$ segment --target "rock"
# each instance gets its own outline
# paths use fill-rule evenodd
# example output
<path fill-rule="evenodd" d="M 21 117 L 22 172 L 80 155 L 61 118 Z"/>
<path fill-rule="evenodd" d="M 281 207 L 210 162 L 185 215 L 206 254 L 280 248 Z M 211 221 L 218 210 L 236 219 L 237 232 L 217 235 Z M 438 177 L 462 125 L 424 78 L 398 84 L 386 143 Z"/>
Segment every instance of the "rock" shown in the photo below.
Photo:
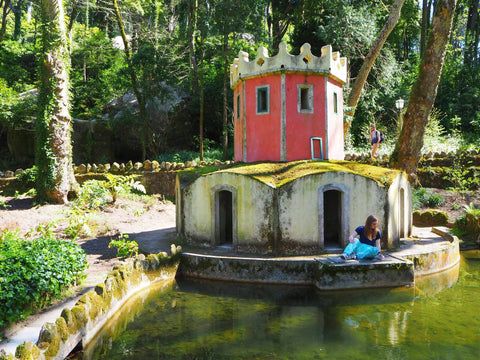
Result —
<path fill-rule="evenodd" d="M 14 174 L 16 175 L 14 176 L 17 176 L 21 174 L 21 172 L 22 174 L 24 170 L 20 168 L 21 169 L 17 169 Z"/>
<path fill-rule="evenodd" d="M 133 164 L 131 160 L 129 160 L 125 165 L 125 171 L 131 171 L 133 168 Z"/>
<path fill-rule="evenodd" d="M 161 169 L 164 170 L 166 169 L 166 162 L 164 161 L 162 161 L 160 165 Z"/>
<path fill-rule="evenodd" d="M 82 164 L 78 166 L 77 170 L 79 174 L 85 174 L 87 172 L 87 168 L 85 164 Z"/>
<path fill-rule="evenodd" d="M 165 170 L 169 171 L 170 170 L 172 169 L 172 164 L 170 162 L 166 162 L 165 165 Z"/>
<path fill-rule="evenodd" d="M 134 163 L 133 167 L 135 171 L 140 171 L 143 167 L 143 163 L 139 162 L 135 162 L 135 165 Z"/>
<path fill-rule="evenodd" d="M 91 171 L 95 173 L 99 172 L 98 166 L 94 163 L 92 166 L 91 170 L 93 170 Z"/>
<path fill-rule="evenodd" d="M 116 162 L 115 161 L 112 165 L 111 170 L 115 172 L 119 172 L 121 168 L 119 164 Z"/>
<path fill-rule="evenodd" d="M 149 160 L 145 160 L 143 163 L 143 169 L 146 170 L 152 170 L 152 162 Z"/>
<path fill-rule="evenodd" d="M 152 162 L 152 170 L 156 170 L 156 169 L 160 168 L 160 163 L 159 165 L 158 161 L 154 160 Z"/>
<path fill-rule="evenodd" d="M 10 178 L 10 177 L 14 177 L 15 175 L 16 174 L 12 171 L 10 170 L 6 170 L 8 171 L 5 171 L 5 177 Z"/>
<path fill-rule="evenodd" d="M 92 169 L 92 167 L 88 162 L 86 167 L 87 173 L 90 173 Z"/>

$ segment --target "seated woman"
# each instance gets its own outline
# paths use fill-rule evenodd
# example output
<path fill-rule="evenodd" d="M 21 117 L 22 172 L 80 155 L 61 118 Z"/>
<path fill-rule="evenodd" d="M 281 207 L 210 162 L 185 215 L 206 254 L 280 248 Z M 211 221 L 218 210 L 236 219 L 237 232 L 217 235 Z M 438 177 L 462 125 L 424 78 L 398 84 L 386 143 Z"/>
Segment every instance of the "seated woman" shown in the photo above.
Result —
<path fill-rule="evenodd" d="M 364 226 L 360 226 L 356 228 L 354 233 L 349 238 L 349 243 L 340 258 L 346 259 L 371 259 L 375 258 L 382 259 L 385 257 L 381 253 L 381 233 L 378 228 L 379 224 L 378 218 L 373 215 L 369 215 Z"/>

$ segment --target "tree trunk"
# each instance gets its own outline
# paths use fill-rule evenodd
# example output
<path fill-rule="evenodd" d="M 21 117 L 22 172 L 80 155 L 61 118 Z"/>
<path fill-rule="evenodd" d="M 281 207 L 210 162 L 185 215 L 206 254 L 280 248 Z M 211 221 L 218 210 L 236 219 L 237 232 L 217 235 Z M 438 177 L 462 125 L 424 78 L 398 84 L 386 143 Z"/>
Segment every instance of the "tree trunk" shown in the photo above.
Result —
<path fill-rule="evenodd" d="M 188 0 L 188 40 L 189 48 L 190 64 L 192 68 L 193 82 L 193 92 L 197 95 L 199 87 L 198 73 L 198 69 L 197 62 L 195 54 L 195 40 L 196 24 L 197 0 Z"/>
<path fill-rule="evenodd" d="M 16 42 L 20 40 L 21 32 L 21 24 L 22 12 L 23 0 L 18 0 L 16 5 L 13 7 L 15 23 L 14 24 L 14 29 L 13 38 Z"/>
<path fill-rule="evenodd" d="M 204 124 L 204 99 L 204 72 L 203 39 L 203 33 L 201 33 L 200 40 L 200 57 L 199 62 L 200 72 L 199 76 L 200 96 L 200 103 L 199 126 L 199 155 L 200 161 L 204 161 L 204 130 L 203 132 Z"/>
<path fill-rule="evenodd" d="M 355 110 L 365 83 L 372 67 L 382 48 L 389 35 L 396 25 L 397 24 L 401 14 L 401 10 L 405 0 L 396 0 L 392 7 L 389 17 L 376 39 L 365 58 L 358 75 L 353 85 L 347 101 L 347 106 L 346 117 L 344 123 L 344 137 L 346 137 L 349 128 L 355 112 Z"/>
<path fill-rule="evenodd" d="M 480 30 L 479 21 L 479 0 L 470 0 L 465 36 L 465 50 L 464 61 L 465 65 L 472 68 L 476 67 L 478 58 L 478 43 Z"/>
<path fill-rule="evenodd" d="M 423 0 L 422 11 L 421 37 L 420 40 L 420 54 L 422 58 L 425 52 L 425 48 L 428 31 L 430 19 L 430 11 L 431 1 L 427 0 Z"/>
<path fill-rule="evenodd" d="M 228 97 L 227 99 L 228 91 L 228 86 L 229 74 L 228 70 L 229 66 L 228 55 L 228 34 L 224 33 L 224 42 L 223 46 L 224 58 L 224 67 L 223 96 L 223 125 L 222 129 L 223 141 L 223 160 L 226 160 L 228 155 L 228 128 L 227 130 L 228 122 Z"/>
<path fill-rule="evenodd" d="M 36 161 L 38 172 L 36 185 L 38 198 L 42 201 L 48 201 L 60 203 L 68 203 L 68 193 L 78 188 L 73 172 L 71 134 L 71 124 L 69 90 L 69 73 L 70 61 L 65 26 L 63 0 L 41 0 L 42 14 L 43 61 L 40 68 L 41 80 L 39 99 L 39 107 L 40 111 L 37 123 L 37 153 Z"/>
<path fill-rule="evenodd" d="M 421 156 L 421 150 L 423 146 L 424 135 L 430 112 L 433 106 L 436 96 L 451 30 L 456 4 L 456 0 L 439 0 L 436 4 L 436 9 L 432 23 L 432 27 L 428 41 L 424 57 L 422 60 L 418 77 L 412 89 L 407 110 L 404 117 L 404 124 L 400 136 L 390 160 L 390 165 L 394 168 L 406 171 L 411 182 L 415 182 L 418 163 Z"/>
<path fill-rule="evenodd" d="M 9 0 L 4 0 L 0 2 L 0 5 L 3 5 L 2 12 L 2 17 L 0 31 L 0 41 L 1 43 L 4 39 L 6 31 L 7 21 L 7 17 L 10 11 L 10 5 L 11 1 Z"/>
<path fill-rule="evenodd" d="M 132 85 L 133 91 L 137 100 L 139 108 L 139 117 L 141 129 L 141 152 L 142 160 L 146 160 L 147 136 L 147 131 L 146 108 L 145 99 L 138 83 L 138 79 L 132 63 L 131 54 L 129 43 L 125 30 L 117 0 L 113 0 L 113 4 L 116 18 L 121 33 L 122 39 L 124 45 L 124 49 L 125 57 L 127 62 L 129 73 Z"/>

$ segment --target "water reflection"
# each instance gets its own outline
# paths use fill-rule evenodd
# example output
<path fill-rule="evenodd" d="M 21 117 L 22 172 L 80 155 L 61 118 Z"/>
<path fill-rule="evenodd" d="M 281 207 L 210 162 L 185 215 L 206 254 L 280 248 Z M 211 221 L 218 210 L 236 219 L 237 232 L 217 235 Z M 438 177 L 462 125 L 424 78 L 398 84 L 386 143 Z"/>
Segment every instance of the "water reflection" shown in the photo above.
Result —
<path fill-rule="evenodd" d="M 234 284 L 218 282 L 182 280 L 142 295 L 137 302 L 130 302 L 121 312 L 84 351 L 74 358 L 86 360 L 109 359 L 329 359 L 373 358 L 410 359 L 451 358 L 476 359 L 480 350 L 480 320 L 477 315 L 480 292 L 480 257 L 466 257 L 461 265 L 443 273 L 419 279 L 415 288 L 377 289 L 348 291 L 320 292 L 311 287 Z"/>

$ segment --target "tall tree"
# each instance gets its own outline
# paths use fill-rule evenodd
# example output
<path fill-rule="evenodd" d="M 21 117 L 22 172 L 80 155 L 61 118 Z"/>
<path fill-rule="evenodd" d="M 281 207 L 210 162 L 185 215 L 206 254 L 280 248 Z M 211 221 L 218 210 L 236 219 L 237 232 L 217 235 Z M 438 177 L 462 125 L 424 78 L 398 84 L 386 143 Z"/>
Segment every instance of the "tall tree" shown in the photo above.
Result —
<path fill-rule="evenodd" d="M 428 123 L 429 115 L 435 100 L 445 58 L 446 51 L 449 40 L 457 0 L 438 0 L 432 22 L 432 26 L 426 49 L 425 54 L 422 60 L 418 77 L 412 89 L 407 109 L 404 118 L 404 124 L 401 131 L 400 136 L 390 160 L 390 165 L 395 168 L 403 170 L 407 173 L 411 181 L 415 181 L 418 162 L 420 158 L 423 145 L 425 130 Z"/>
<path fill-rule="evenodd" d="M 401 10 L 405 0 L 396 0 L 391 9 L 389 17 L 377 37 L 364 60 L 359 72 L 355 80 L 348 98 L 347 101 L 348 112 L 346 114 L 347 116 L 344 123 L 344 136 L 346 136 L 351 123 L 348 119 L 352 119 L 357 105 L 361 95 L 362 90 L 372 67 L 389 35 L 398 22 L 401 14 Z"/>
<path fill-rule="evenodd" d="M 43 51 L 43 58 L 40 69 L 41 84 L 39 96 L 39 116 L 37 122 L 37 143 L 36 162 L 38 169 L 38 175 L 36 185 L 37 195 L 40 200 L 61 203 L 67 203 L 69 193 L 76 190 L 77 186 L 73 171 L 71 136 L 71 125 L 69 90 L 69 75 L 70 61 L 65 24 L 63 0 L 41 0 L 41 27 Z"/>
<path fill-rule="evenodd" d="M 11 0 L 0 0 L 0 7 L 2 7 L 2 15 L 0 31 L 0 41 L 1 43 L 4 39 L 6 31 L 7 23 L 7 17 L 11 10 Z"/>
<path fill-rule="evenodd" d="M 133 91 L 137 100 L 139 108 L 139 115 L 141 130 L 141 152 L 142 160 L 146 160 L 147 138 L 147 126 L 146 103 L 144 94 L 141 89 L 135 69 L 132 62 L 132 55 L 128 38 L 126 33 L 119 6 L 117 0 L 113 0 L 113 6 L 118 25 L 121 35 L 124 47 L 125 58 L 127 63 Z"/>

